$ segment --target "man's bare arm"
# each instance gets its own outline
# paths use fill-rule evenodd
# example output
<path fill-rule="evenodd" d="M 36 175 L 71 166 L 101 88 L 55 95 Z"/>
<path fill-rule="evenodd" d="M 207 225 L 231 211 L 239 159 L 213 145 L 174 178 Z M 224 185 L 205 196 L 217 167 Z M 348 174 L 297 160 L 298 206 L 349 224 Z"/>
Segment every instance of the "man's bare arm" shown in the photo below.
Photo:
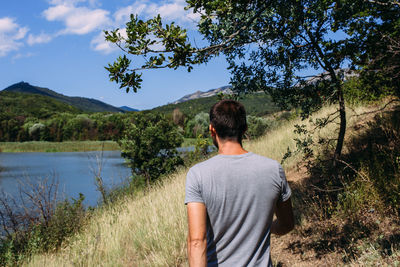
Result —
<path fill-rule="evenodd" d="M 273 221 L 272 225 L 271 226 L 271 233 L 278 235 L 283 235 L 291 231 L 294 227 L 294 219 L 291 201 L 291 197 L 286 201 L 282 202 L 278 202 L 276 207 L 275 212 L 277 219 Z"/>
<path fill-rule="evenodd" d="M 188 222 L 189 227 L 188 240 L 188 247 L 189 265 L 192 267 L 203 267 L 207 266 L 206 248 L 207 244 L 206 239 L 206 208 L 204 203 L 191 202 L 187 204 Z"/>

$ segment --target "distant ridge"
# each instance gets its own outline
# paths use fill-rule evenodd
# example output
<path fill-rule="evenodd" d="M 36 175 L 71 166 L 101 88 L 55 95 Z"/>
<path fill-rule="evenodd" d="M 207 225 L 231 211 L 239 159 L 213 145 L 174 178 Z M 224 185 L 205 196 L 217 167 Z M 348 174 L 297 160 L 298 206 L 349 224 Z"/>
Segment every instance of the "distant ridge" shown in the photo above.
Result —
<path fill-rule="evenodd" d="M 39 86 L 33 86 L 28 83 L 24 82 L 20 82 L 12 85 L 4 89 L 3 91 L 10 92 L 17 92 L 24 93 L 37 94 L 47 96 L 75 107 L 83 111 L 92 112 L 102 112 L 106 111 L 111 112 L 125 112 L 126 110 L 112 106 L 101 101 L 95 99 L 80 97 L 71 97 L 60 94 L 54 91 L 47 88 L 37 87 Z"/>
<path fill-rule="evenodd" d="M 138 109 L 134 109 L 130 107 L 126 106 L 123 106 L 119 107 L 119 109 L 129 112 L 133 112 L 140 111 Z"/>
<path fill-rule="evenodd" d="M 191 100 L 195 99 L 208 97 L 217 95 L 217 94 L 221 92 L 224 94 L 230 94 L 232 93 L 231 86 L 225 86 L 218 88 L 209 90 L 205 92 L 199 91 L 196 92 L 191 94 L 186 95 L 171 104 L 176 104 Z"/>

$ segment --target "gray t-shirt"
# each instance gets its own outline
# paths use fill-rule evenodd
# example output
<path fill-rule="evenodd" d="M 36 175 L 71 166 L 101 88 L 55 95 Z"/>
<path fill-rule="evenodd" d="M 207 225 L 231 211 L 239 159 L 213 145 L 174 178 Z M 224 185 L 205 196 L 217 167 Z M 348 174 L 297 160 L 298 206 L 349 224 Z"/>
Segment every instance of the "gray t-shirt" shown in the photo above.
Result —
<path fill-rule="evenodd" d="M 270 230 L 276 202 L 288 200 L 291 194 L 283 169 L 277 161 L 250 152 L 239 155 L 217 155 L 192 167 L 187 174 L 185 204 L 192 202 L 200 202 L 205 204 L 207 212 L 207 254 L 208 266 L 272 266 L 270 258 Z"/>

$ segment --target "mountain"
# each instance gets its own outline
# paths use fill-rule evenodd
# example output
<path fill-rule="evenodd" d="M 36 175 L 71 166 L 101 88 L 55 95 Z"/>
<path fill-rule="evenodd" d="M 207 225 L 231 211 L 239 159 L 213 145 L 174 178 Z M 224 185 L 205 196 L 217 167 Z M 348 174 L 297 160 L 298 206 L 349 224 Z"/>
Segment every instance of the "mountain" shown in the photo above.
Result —
<path fill-rule="evenodd" d="M 36 94 L 29 94 L 25 93 L 4 91 L 0 91 L 0 122 L 6 118 L 8 118 L 5 122 L 7 126 L 7 121 L 12 118 L 17 120 L 23 120 L 23 117 L 31 117 L 35 118 L 44 119 L 48 118 L 55 114 L 59 113 L 63 113 L 78 114 L 82 112 L 75 107 L 52 98 L 48 96 Z"/>
<path fill-rule="evenodd" d="M 134 109 L 130 107 L 126 106 L 122 106 L 118 108 L 127 112 L 133 112 L 140 111 L 138 109 Z"/>
<path fill-rule="evenodd" d="M 214 96 L 221 92 L 221 93 L 226 94 L 230 94 L 232 93 L 231 88 L 231 86 L 224 86 L 219 88 L 213 89 L 211 89 L 205 92 L 199 91 L 196 92 L 191 94 L 186 95 L 171 104 L 176 104 L 183 103 L 183 102 L 195 99 L 209 97 Z"/>
<path fill-rule="evenodd" d="M 80 97 L 72 97 L 63 95 L 56 92 L 47 88 L 37 87 L 39 86 L 33 86 L 28 83 L 24 82 L 20 82 L 10 86 L 4 89 L 3 91 L 8 92 L 17 92 L 22 93 L 37 94 L 47 96 L 75 107 L 83 111 L 90 112 L 102 112 L 106 111 L 111 112 L 124 112 L 125 110 L 118 108 L 95 99 Z"/>

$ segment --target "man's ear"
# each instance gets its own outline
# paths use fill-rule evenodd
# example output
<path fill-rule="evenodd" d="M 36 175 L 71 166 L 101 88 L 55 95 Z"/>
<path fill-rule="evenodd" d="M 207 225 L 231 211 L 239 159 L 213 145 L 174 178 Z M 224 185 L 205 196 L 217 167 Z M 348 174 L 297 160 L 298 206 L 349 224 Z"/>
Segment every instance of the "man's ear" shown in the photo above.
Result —
<path fill-rule="evenodd" d="M 216 131 L 214 127 L 210 124 L 209 126 L 209 130 L 210 130 L 212 136 L 216 136 Z"/>

